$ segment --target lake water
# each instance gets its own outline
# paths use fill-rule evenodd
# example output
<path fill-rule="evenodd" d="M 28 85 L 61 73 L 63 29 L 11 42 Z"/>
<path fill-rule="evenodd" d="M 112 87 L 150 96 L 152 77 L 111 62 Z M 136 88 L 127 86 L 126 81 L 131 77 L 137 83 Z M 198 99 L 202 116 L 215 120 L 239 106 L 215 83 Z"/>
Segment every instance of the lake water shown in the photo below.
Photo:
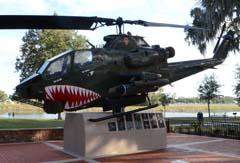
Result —
<path fill-rule="evenodd" d="M 15 113 L 14 116 L 14 118 L 20 118 L 35 119 L 57 119 L 58 115 L 56 114 L 39 113 L 27 114 L 19 114 Z M 2 113 L 1 115 L 0 113 L 0 118 L 13 118 L 11 113 L 9 116 L 9 113 Z"/>
<path fill-rule="evenodd" d="M 58 115 L 56 114 L 39 113 L 27 114 L 16 114 L 15 112 L 14 118 L 20 118 L 37 119 L 57 119 Z M 166 118 L 177 117 L 197 117 L 197 113 L 178 112 L 177 112 L 166 112 L 165 116 Z M 225 114 L 228 117 L 234 117 L 233 112 L 227 112 L 225 113 L 211 113 L 211 116 L 219 117 L 223 117 Z M 10 115 L 7 113 L 2 113 L 1 115 L 0 113 L 0 118 L 12 118 L 12 115 Z M 204 117 L 208 117 L 208 113 L 203 113 Z M 65 113 L 63 113 L 61 115 L 63 119 L 65 117 Z M 240 116 L 240 112 L 236 112 L 238 117 Z"/>
<path fill-rule="evenodd" d="M 181 112 L 166 112 L 165 117 L 169 118 L 172 117 L 197 117 L 197 113 L 193 113 Z M 226 112 L 214 113 L 212 111 L 211 116 L 214 117 L 234 117 L 233 113 L 234 112 Z M 204 118 L 205 117 L 208 117 L 208 113 L 203 113 Z M 235 115 L 238 117 L 240 116 L 240 112 L 235 112 L 234 113 L 238 113 Z"/>

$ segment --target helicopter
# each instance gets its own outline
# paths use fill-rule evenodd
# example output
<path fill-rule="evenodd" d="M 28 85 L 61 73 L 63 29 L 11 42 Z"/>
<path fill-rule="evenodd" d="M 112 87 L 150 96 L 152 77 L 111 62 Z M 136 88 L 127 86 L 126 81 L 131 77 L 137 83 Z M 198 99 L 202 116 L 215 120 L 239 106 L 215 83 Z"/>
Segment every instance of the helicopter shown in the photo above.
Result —
<path fill-rule="evenodd" d="M 129 33 L 123 33 L 124 24 L 139 25 L 147 27 L 169 27 L 199 30 L 202 28 L 185 25 L 170 24 L 137 20 L 124 20 L 120 17 L 115 19 L 96 17 L 64 16 L 23 15 L 0 15 L 0 29 L 63 29 L 94 30 L 103 26 L 110 26 L 114 25 L 118 28 L 118 33 L 114 35 L 109 35 L 104 37 L 105 44 L 103 48 L 95 48 L 93 45 L 91 49 L 70 50 L 66 51 L 45 61 L 33 75 L 20 82 L 16 87 L 16 95 L 13 99 L 33 105 L 43 107 L 45 112 L 54 114 L 64 111 L 74 111 L 84 109 L 91 107 L 102 107 L 102 111 L 112 111 L 112 115 L 95 119 L 89 119 L 90 121 L 95 122 L 101 121 L 153 108 L 158 104 L 152 104 L 148 96 L 148 92 L 155 92 L 161 87 L 202 71 L 213 68 L 217 65 L 223 63 L 227 55 L 234 37 L 234 32 L 230 30 L 223 36 L 225 28 L 223 28 L 214 50 L 214 54 L 212 58 L 178 62 L 168 63 L 168 59 L 174 57 L 175 51 L 173 47 L 168 47 L 164 48 L 157 45 L 150 46 L 141 36 L 134 36 Z M 123 110 L 127 106 L 139 104 L 144 102 L 148 102 L 148 106 L 129 111 Z"/>

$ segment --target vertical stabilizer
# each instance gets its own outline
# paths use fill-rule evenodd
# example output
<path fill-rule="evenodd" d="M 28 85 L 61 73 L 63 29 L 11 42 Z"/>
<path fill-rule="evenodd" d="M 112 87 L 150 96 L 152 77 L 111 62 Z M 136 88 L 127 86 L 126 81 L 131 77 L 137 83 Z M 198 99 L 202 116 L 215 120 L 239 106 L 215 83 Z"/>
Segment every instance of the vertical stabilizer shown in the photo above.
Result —
<path fill-rule="evenodd" d="M 223 38 L 222 43 L 221 41 L 220 45 L 217 46 L 214 51 L 214 55 L 213 58 L 216 59 L 223 60 L 227 57 L 231 42 L 233 41 L 234 37 L 234 32 L 230 30 Z"/>

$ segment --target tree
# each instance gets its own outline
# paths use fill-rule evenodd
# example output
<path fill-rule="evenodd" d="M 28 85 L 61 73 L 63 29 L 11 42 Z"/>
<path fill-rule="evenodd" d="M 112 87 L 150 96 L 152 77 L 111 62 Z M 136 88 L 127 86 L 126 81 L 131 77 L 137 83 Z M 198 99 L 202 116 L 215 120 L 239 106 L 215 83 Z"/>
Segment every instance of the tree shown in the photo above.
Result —
<path fill-rule="evenodd" d="M 159 97 L 162 92 L 163 92 L 163 88 L 159 88 L 156 92 L 151 92 L 148 94 L 150 99 L 151 103 L 155 104 L 159 104 Z"/>
<path fill-rule="evenodd" d="M 0 102 L 5 102 L 8 98 L 7 94 L 3 91 L 1 89 L 0 92 Z"/>
<path fill-rule="evenodd" d="M 221 86 L 217 81 L 215 76 L 213 74 L 209 76 L 207 76 L 205 77 L 200 85 L 198 89 L 200 100 L 208 101 L 207 102 L 208 109 L 209 119 L 210 117 L 210 104 L 211 100 L 214 100 L 212 99 L 222 96 L 220 95 L 219 94 L 219 89 Z"/>
<path fill-rule="evenodd" d="M 190 13 L 191 17 L 193 17 L 193 26 L 201 27 L 206 29 L 208 30 L 195 30 L 191 29 L 187 31 L 187 36 L 185 39 L 194 45 L 197 45 L 200 52 L 204 54 L 205 51 L 207 46 L 206 43 L 214 39 L 218 34 L 221 29 L 222 25 L 226 22 L 227 22 L 227 29 L 230 29 L 236 32 L 237 36 L 237 37 L 230 48 L 230 49 L 235 51 L 239 51 L 239 47 L 240 31 L 239 27 L 240 23 L 240 4 L 239 0 L 199 0 L 199 5 L 201 6 L 198 6 L 192 9 Z"/>
<path fill-rule="evenodd" d="M 239 106 L 240 106 L 240 67 L 238 64 L 235 71 L 235 77 L 236 85 L 234 87 L 234 94 L 235 94 L 237 98 L 236 99 Z"/>
<path fill-rule="evenodd" d="M 192 103 L 200 103 L 199 98 L 197 97 L 179 97 L 175 99 L 175 102 L 178 103 L 187 103 L 185 104 Z"/>
<path fill-rule="evenodd" d="M 22 55 L 16 59 L 15 67 L 16 71 L 20 71 L 21 72 L 20 76 L 20 80 L 22 80 L 29 76 L 37 70 L 37 69 L 45 60 L 54 56 L 68 49 L 76 49 L 87 48 L 86 40 L 84 36 L 78 35 L 76 31 L 72 30 L 40 30 L 32 29 L 27 32 L 26 32 L 24 37 L 22 38 L 23 42 L 21 49 Z"/>
<path fill-rule="evenodd" d="M 161 93 L 159 96 L 159 100 L 164 109 L 163 113 L 164 111 L 164 118 L 165 116 L 166 106 L 170 104 L 171 100 L 173 99 L 171 95 L 169 94 Z"/>

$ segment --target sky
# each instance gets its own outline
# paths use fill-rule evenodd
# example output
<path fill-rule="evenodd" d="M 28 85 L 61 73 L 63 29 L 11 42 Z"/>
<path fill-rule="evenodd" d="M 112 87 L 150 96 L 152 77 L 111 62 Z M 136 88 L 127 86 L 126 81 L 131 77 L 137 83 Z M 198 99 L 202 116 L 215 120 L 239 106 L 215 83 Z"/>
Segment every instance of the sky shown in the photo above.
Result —
<path fill-rule="evenodd" d="M 110 18 L 118 18 L 119 16 L 126 20 L 142 20 L 166 23 L 183 24 L 181 25 L 191 24 L 192 20 L 190 16 L 190 10 L 198 5 L 196 0 L 140 0 L 121 0 L 123 1 L 110 0 L 54 0 L 0 0 L 0 15 L 52 15 L 55 11 L 58 15 L 71 16 L 94 16 Z M 183 29 L 162 28 L 150 27 L 144 27 L 132 25 L 125 25 L 125 32 L 129 31 L 134 35 L 139 35 L 144 36 L 146 41 L 151 45 L 158 44 L 162 47 L 171 46 L 175 48 L 175 57 L 170 59 L 169 62 L 209 58 L 213 56 L 213 48 L 217 40 L 208 43 L 207 53 L 203 57 L 195 46 L 189 46 L 187 42 L 183 41 L 186 35 Z M 192 76 L 173 83 L 171 86 L 165 86 L 164 91 L 171 94 L 175 93 L 177 97 L 195 97 L 198 95 L 197 88 L 205 76 L 214 73 L 222 86 L 221 90 L 221 94 L 227 96 L 233 96 L 234 74 L 235 67 L 240 60 L 239 54 L 230 53 L 225 62 L 214 70 L 207 70 Z M 0 90 L 4 91 L 9 95 L 13 93 L 15 87 L 19 82 L 19 74 L 15 70 L 15 64 L 17 56 L 21 56 L 20 47 L 22 43 L 22 38 L 27 30 L 0 30 L 0 86 Z M 116 27 L 104 27 L 93 31 L 89 31 L 79 30 L 78 33 L 86 36 L 91 43 L 95 45 L 99 45 L 104 44 L 103 37 L 106 35 L 116 33 Z"/>

